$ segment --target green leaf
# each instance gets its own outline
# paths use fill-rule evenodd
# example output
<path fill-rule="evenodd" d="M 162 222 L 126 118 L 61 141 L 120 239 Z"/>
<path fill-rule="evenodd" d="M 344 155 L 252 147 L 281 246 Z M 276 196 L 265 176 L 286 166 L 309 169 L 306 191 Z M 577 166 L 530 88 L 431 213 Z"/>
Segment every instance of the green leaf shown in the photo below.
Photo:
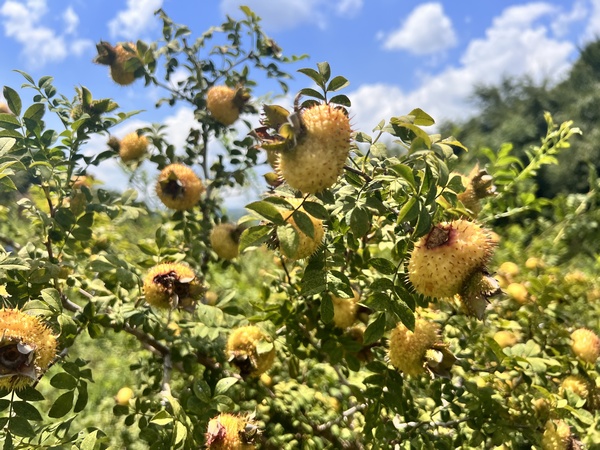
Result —
<path fill-rule="evenodd" d="M 38 391 L 34 388 L 29 386 L 22 390 L 16 391 L 17 396 L 23 400 L 30 402 L 41 401 L 45 400 L 44 396 Z"/>
<path fill-rule="evenodd" d="M 415 117 L 413 122 L 415 125 L 426 126 L 434 125 L 435 123 L 434 119 L 426 113 L 420 108 L 416 108 L 411 111 L 408 115 Z"/>
<path fill-rule="evenodd" d="M 75 389 L 77 385 L 77 381 L 74 377 L 67 373 L 58 373 L 51 378 L 50 383 L 54 387 L 58 389 L 66 389 L 71 390 Z"/>
<path fill-rule="evenodd" d="M 193 381 L 192 390 L 195 396 L 200 400 L 205 403 L 210 403 L 212 398 L 210 386 L 208 384 L 205 380 L 199 378 Z"/>
<path fill-rule="evenodd" d="M 42 421 L 43 419 L 41 415 L 38 410 L 34 406 L 27 402 L 23 401 L 16 401 L 12 403 L 14 411 L 16 415 L 23 418 L 27 420 L 38 421 Z"/>
<path fill-rule="evenodd" d="M 385 331 L 385 327 L 386 321 L 384 312 L 378 312 L 373 315 L 374 317 L 369 324 L 365 330 L 364 335 L 363 345 L 369 345 L 374 343 L 378 341 L 383 335 Z"/>
<path fill-rule="evenodd" d="M 368 263 L 379 272 L 386 275 L 392 275 L 396 273 L 396 265 L 391 261 L 387 259 L 383 258 L 371 258 Z"/>
<path fill-rule="evenodd" d="M 21 417 L 10 417 L 8 424 L 8 430 L 14 434 L 18 436 L 24 437 L 28 437 L 32 438 L 36 436 L 36 434 L 33 428 L 29 422 L 25 419 Z"/>
<path fill-rule="evenodd" d="M 80 450 L 94 450 L 97 442 L 97 438 L 98 430 L 96 430 L 86 436 L 81 443 L 80 448 Z"/>
<path fill-rule="evenodd" d="M 24 311 L 31 315 L 37 316 L 48 317 L 54 315 L 54 313 L 47 303 L 39 300 L 32 300 L 27 302 L 22 309 Z"/>
<path fill-rule="evenodd" d="M 413 190 L 416 190 L 416 183 L 412 168 L 406 165 L 402 164 L 397 164 L 389 167 L 390 169 L 409 183 Z"/>
<path fill-rule="evenodd" d="M 308 267 L 306 271 L 305 271 L 300 284 L 301 286 L 301 291 L 302 295 L 308 296 L 317 294 L 326 290 L 327 288 L 327 281 L 326 272 L 322 269 L 311 270 Z"/>
<path fill-rule="evenodd" d="M 348 96 L 341 94 L 343 95 L 337 95 L 331 98 L 329 102 L 335 104 L 347 107 L 351 107 L 351 102 Z"/>
<path fill-rule="evenodd" d="M 240 253 L 244 251 L 246 248 L 251 247 L 258 246 L 268 240 L 271 227 L 263 225 L 259 225 L 250 227 L 244 230 L 240 237 L 239 250 Z"/>
<path fill-rule="evenodd" d="M 10 406 L 11 402 L 10 400 L 6 399 L 0 399 L 0 412 L 5 410 Z"/>
<path fill-rule="evenodd" d="M 53 288 L 45 288 L 41 292 L 42 299 L 46 302 L 53 312 L 62 312 L 62 304 L 59 292 Z"/>
<path fill-rule="evenodd" d="M 6 154 L 12 149 L 16 142 L 17 141 L 13 138 L 0 138 L 0 157 L 4 156 Z"/>
<path fill-rule="evenodd" d="M 331 74 L 329 62 L 321 62 L 316 64 L 317 65 L 319 72 L 322 76 L 323 78 L 323 82 L 326 83 L 329 79 Z"/>
<path fill-rule="evenodd" d="M 65 416 L 71 409 L 73 405 L 74 395 L 74 391 L 68 391 L 58 397 L 48 412 L 48 416 L 52 418 L 59 418 Z"/>
<path fill-rule="evenodd" d="M 337 91 L 348 86 L 350 83 L 345 77 L 341 76 L 335 76 L 329 83 L 327 87 L 327 92 L 332 92 Z"/>
<path fill-rule="evenodd" d="M 314 202 L 306 201 L 303 204 L 303 209 L 309 214 L 314 217 L 318 219 L 325 220 L 329 220 L 329 214 L 326 208 L 322 204 Z"/>
<path fill-rule="evenodd" d="M 7 86 L 4 86 L 3 91 L 3 95 L 6 100 L 8 106 L 11 111 L 18 117 L 21 113 L 22 103 L 20 98 L 17 92 L 13 89 Z M 32 82 L 33 85 L 33 79 Z"/>
<path fill-rule="evenodd" d="M 352 210 L 350 217 L 350 226 L 355 237 L 359 238 L 365 235 L 369 230 L 371 226 L 370 219 L 370 215 L 365 208 L 357 207 Z"/>
<path fill-rule="evenodd" d="M 238 378 L 232 377 L 227 377 L 219 380 L 216 385 L 215 388 L 214 392 L 214 396 L 219 395 L 225 394 L 229 388 L 238 382 Z"/>
<path fill-rule="evenodd" d="M 164 426 L 168 425 L 173 422 L 173 418 L 167 411 L 163 410 L 161 411 L 160 411 L 156 414 L 154 416 L 149 422 L 158 426 Z"/>
<path fill-rule="evenodd" d="M 258 201 L 246 205 L 246 209 L 252 210 L 262 217 L 271 222 L 277 225 L 283 225 L 286 223 L 281 214 L 278 208 L 271 203 L 266 201 Z"/>
<path fill-rule="evenodd" d="M 322 321 L 327 324 L 333 322 L 334 312 L 334 308 L 332 299 L 330 295 L 326 294 L 321 299 L 320 313 Z"/>
<path fill-rule="evenodd" d="M 64 229 L 66 230 L 70 229 L 72 225 L 74 225 L 76 221 L 76 217 L 74 215 L 68 208 L 64 208 L 57 209 L 54 217 L 56 222 Z"/>
<path fill-rule="evenodd" d="M 295 223 L 298 227 L 302 233 L 312 238 L 314 237 L 314 226 L 312 221 L 308 215 L 300 210 L 293 211 L 293 219 Z"/>
<path fill-rule="evenodd" d="M 310 68 L 302 68 L 297 71 L 306 75 L 310 78 L 319 86 L 323 88 L 325 87 L 325 83 L 321 74 L 315 70 Z"/>
<path fill-rule="evenodd" d="M 24 119 L 28 119 L 37 122 L 41 120 L 45 113 L 45 105 L 41 103 L 34 103 L 26 110 L 23 116 Z"/>
<path fill-rule="evenodd" d="M 325 100 L 325 97 L 319 92 L 314 89 L 310 88 L 304 88 L 299 91 L 299 93 L 305 96 L 314 97 L 320 100 Z"/>
<path fill-rule="evenodd" d="M 82 380 L 77 387 L 78 395 L 77 400 L 74 406 L 74 412 L 77 413 L 83 411 L 87 405 L 89 397 L 88 392 L 87 383 Z"/>
<path fill-rule="evenodd" d="M 414 331 L 415 323 L 415 319 L 413 311 L 409 308 L 405 301 L 399 298 L 391 299 L 390 304 L 392 312 L 399 317 L 402 322 L 409 330 Z"/>
<path fill-rule="evenodd" d="M 288 255 L 292 255 L 296 254 L 298 248 L 299 242 L 299 238 L 297 230 L 291 225 L 287 225 L 285 226 L 279 226 L 276 230 L 281 249 L 283 254 Z"/>
<path fill-rule="evenodd" d="M 417 197 L 412 195 L 404 205 L 403 205 L 398 214 L 397 220 L 398 224 L 404 220 L 410 220 L 418 215 L 419 207 L 417 204 Z"/>

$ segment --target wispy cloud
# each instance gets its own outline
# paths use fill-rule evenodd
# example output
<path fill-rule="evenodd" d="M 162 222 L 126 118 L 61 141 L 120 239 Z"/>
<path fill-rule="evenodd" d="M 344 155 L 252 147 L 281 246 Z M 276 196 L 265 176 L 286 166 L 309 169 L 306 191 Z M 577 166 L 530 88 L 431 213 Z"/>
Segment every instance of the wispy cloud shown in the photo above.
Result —
<path fill-rule="evenodd" d="M 62 61 L 71 53 L 78 55 L 93 45 L 91 41 L 74 37 L 76 33 L 79 18 L 71 7 L 64 11 L 63 16 L 66 26 L 62 33 L 42 24 L 48 11 L 46 0 L 30 0 L 24 1 L 6 0 L 0 8 L 0 15 L 4 29 L 4 35 L 18 42 L 23 46 L 22 54 L 30 67 L 35 68 L 41 67 L 48 63 Z"/>
<path fill-rule="evenodd" d="M 330 17 L 335 16 L 351 17 L 357 14 L 363 6 L 363 0 L 281 0 L 275 3 L 271 0 L 221 0 L 221 11 L 233 17 L 237 16 L 240 5 L 248 5 L 257 15 L 261 17 L 264 28 L 269 31 L 281 31 L 297 27 L 301 25 L 315 25 L 320 28 L 326 28 Z"/>
<path fill-rule="evenodd" d="M 156 26 L 157 22 L 154 16 L 154 12 L 158 9 L 162 7 L 163 0 L 127 0 L 127 9 L 119 11 L 115 17 L 109 21 L 108 26 L 110 34 L 112 38 L 123 38 L 133 40 L 140 38 L 149 30 Z"/>
<path fill-rule="evenodd" d="M 459 65 L 448 67 L 439 74 L 424 77 L 422 85 L 408 93 L 396 86 L 385 84 L 364 85 L 350 95 L 356 113 L 355 122 L 365 129 L 371 129 L 380 119 L 403 114 L 417 107 L 423 108 L 438 121 L 451 118 L 466 118 L 474 112 L 474 106 L 469 102 L 474 86 L 481 84 L 496 84 L 506 76 L 528 76 L 536 82 L 561 80 L 571 66 L 570 59 L 576 49 L 572 42 L 553 37 L 548 26 L 540 23 L 556 12 L 554 6 L 544 3 L 530 3 L 505 9 L 493 22 L 482 38 L 471 41 L 462 56 Z"/>
<path fill-rule="evenodd" d="M 419 6 L 413 10 L 402 24 L 400 28 L 384 36 L 384 40 L 383 47 L 388 50 L 404 50 L 419 55 L 436 53 L 454 46 L 458 43 L 451 19 L 444 14 L 442 3 L 426 3 Z"/>

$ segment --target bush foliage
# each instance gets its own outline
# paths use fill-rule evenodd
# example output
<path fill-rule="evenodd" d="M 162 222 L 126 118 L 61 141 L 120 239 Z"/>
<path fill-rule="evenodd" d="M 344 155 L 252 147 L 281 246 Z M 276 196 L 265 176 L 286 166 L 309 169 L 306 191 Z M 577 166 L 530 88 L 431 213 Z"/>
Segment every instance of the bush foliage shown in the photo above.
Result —
<path fill-rule="evenodd" d="M 243 105 L 244 116 L 233 126 L 223 126 L 207 111 L 206 92 L 217 84 L 254 91 L 257 79 L 274 78 L 287 94 L 285 64 L 302 59 L 288 56 L 260 29 L 259 18 L 245 7 L 243 21 L 228 20 L 196 37 L 161 11 L 163 40 L 126 45 L 131 55 L 124 67 L 139 79 L 132 89 L 158 85 L 167 94 L 156 106 L 182 104 L 192 107 L 198 124 L 189 131 L 184 148 L 174 148 L 160 123 L 138 131 L 150 144 L 144 159 L 159 171 L 176 162 L 193 168 L 205 187 L 198 205 L 178 212 L 155 206 L 157 199 L 139 199 L 136 188 L 114 193 L 88 176 L 89 168 L 120 156 L 114 146 L 89 156 L 84 147 L 94 135 L 109 139 L 114 128 L 136 113 L 121 112 L 113 99 L 95 99 L 87 87 L 78 87 L 72 99 L 56 91 L 51 76 L 35 80 L 25 73 L 22 91 L 6 86 L 3 91 L 9 111 L 0 114 L 0 294 L 5 309 L 15 308 L 42 319 L 59 340 L 59 351 L 51 367 L 26 389 L 0 391 L 0 433 L 5 449 L 32 448 L 254 448 L 512 448 L 573 448 L 600 443 L 600 379 L 597 361 L 580 359 L 571 348 L 571 333 L 580 327 L 598 331 L 600 312 L 597 251 L 599 183 L 593 171 L 589 174 L 589 193 L 561 195 L 552 200 L 537 198 L 535 176 L 541 168 L 555 163 L 577 130 L 570 121 L 558 125 L 545 113 L 546 132 L 536 144 L 515 152 L 510 144 L 482 151 L 470 150 L 487 184 L 479 213 L 463 199 L 472 179 L 456 171 L 466 148 L 454 138 L 424 131 L 435 121 L 420 108 L 382 121 L 370 134 L 355 129 L 343 173 L 330 189 L 304 196 L 273 175 L 264 195 L 247 205 L 247 215 L 238 219 L 239 257 L 222 260 L 211 245 L 211 229 L 232 221 L 223 205 L 231 188 L 247 186 L 255 167 L 266 163 L 265 127 L 279 132 L 268 136 L 282 153 L 302 138 L 302 111 L 323 102 L 352 111 L 348 97 L 337 92 L 349 83 L 343 76 L 333 76 L 327 62 L 299 71 L 308 77 L 292 114 L 279 109 L 280 121 L 256 128 L 260 105 L 253 100 Z M 487 309 L 482 319 L 468 315 L 459 298 L 432 299 L 417 293 L 407 278 L 407 263 L 418 242 L 439 224 L 463 218 L 484 225 L 498 248 L 484 271 L 495 288 L 476 297 Z M 391 365 L 388 353 L 389 333 L 400 325 L 414 331 L 416 319 L 428 321 L 439 327 L 439 341 L 423 361 L 430 369 L 409 377 Z M 160 309 L 145 302 L 148 270 L 162 263 L 181 263 L 196 275 L 180 278 L 168 293 L 169 308 Z M 233 354 L 226 349 L 232 330 L 247 325 L 258 325 L 266 338 Z M 317 220 L 324 224 L 325 238 L 314 254 L 297 262 L 281 255 L 294 253 L 305 237 L 315 237 Z M 222 413 L 238 414 L 246 425 L 232 433 L 220 422 L 208 422 Z M 120 164 L 143 189 L 155 184 L 140 175 L 140 159 Z M 555 424 L 567 423 L 572 435 L 552 447 L 549 443 Z M 580 376 L 588 391 L 560 388 L 569 375 Z M 262 374 L 253 371 L 274 353 L 274 365 Z M 342 305 L 350 305 L 350 326 L 338 316 Z M 0 380 L 9 380 L 11 364 L 1 362 Z M 11 340 L 5 330 L 0 349 L 6 356 Z M 167 180 L 177 196 L 183 181 Z M 61 129 L 46 127 L 50 119 Z"/>

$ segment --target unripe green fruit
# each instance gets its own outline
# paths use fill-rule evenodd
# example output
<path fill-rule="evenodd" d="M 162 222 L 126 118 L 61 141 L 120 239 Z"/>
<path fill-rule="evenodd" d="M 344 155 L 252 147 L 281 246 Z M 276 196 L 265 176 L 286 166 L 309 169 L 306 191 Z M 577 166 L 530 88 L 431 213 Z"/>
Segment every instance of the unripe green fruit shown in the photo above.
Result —
<path fill-rule="evenodd" d="M 420 239 L 411 254 L 408 266 L 409 279 L 417 292 L 424 295 L 437 298 L 450 297 L 460 293 L 466 281 L 472 276 L 474 272 L 481 271 L 491 257 L 494 246 L 490 233 L 474 222 L 463 220 L 457 220 L 453 222 L 440 223 L 433 228 L 430 233 Z"/>

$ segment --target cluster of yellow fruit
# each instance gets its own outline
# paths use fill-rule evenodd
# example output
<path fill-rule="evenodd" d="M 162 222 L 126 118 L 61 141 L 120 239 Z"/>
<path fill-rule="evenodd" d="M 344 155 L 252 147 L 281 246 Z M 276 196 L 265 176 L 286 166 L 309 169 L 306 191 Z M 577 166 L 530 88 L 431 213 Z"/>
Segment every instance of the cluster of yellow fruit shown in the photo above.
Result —
<path fill-rule="evenodd" d="M 20 390 L 35 382 L 47 369 L 56 356 L 57 346 L 57 340 L 50 329 L 39 318 L 25 313 L 17 309 L 0 309 L 0 328 L 2 332 L 0 339 L 0 389 L 15 390 Z"/>
<path fill-rule="evenodd" d="M 458 295 L 468 313 L 482 319 L 489 297 L 498 293 L 499 289 L 497 281 L 489 275 L 486 266 L 492 256 L 496 242 L 491 233 L 476 223 L 466 220 L 460 219 L 452 222 L 445 222 L 434 226 L 430 232 L 416 243 L 408 263 L 408 277 L 414 288 L 420 294 L 435 298 L 450 298 Z"/>

